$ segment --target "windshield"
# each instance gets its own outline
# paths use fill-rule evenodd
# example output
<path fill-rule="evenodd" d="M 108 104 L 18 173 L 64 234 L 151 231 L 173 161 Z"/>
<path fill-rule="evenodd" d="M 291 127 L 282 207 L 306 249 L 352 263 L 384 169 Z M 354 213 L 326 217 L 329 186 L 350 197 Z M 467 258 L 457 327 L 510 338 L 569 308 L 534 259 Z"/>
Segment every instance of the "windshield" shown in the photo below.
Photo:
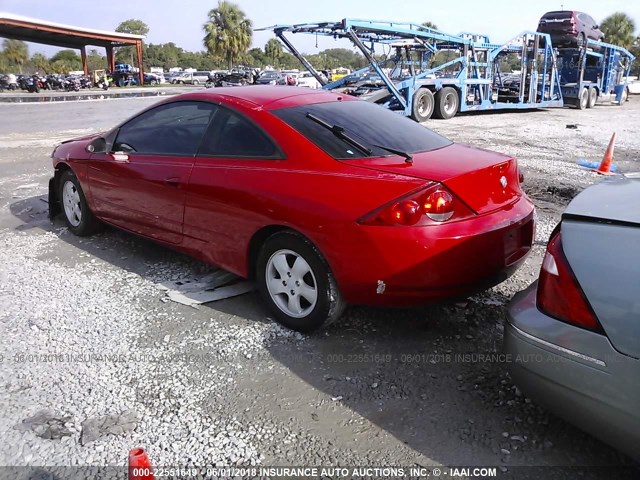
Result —
<path fill-rule="evenodd" d="M 313 104 L 275 110 L 271 112 L 291 126 L 335 159 L 352 159 L 357 158 L 389 156 L 390 152 L 375 145 L 379 145 L 387 148 L 409 153 L 429 151 L 445 147 L 451 144 L 450 140 L 411 120 L 377 105 L 363 101 L 338 101 L 336 102 Z M 353 144 L 309 118 L 308 114 L 332 126 L 342 127 L 345 134 L 364 146 L 371 152 L 355 148 Z"/>
<path fill-rule="evenodd" d="M 278 72 L 266 72 L 261 75 L 261 78 L 277 78 L 278 76 Z"/>

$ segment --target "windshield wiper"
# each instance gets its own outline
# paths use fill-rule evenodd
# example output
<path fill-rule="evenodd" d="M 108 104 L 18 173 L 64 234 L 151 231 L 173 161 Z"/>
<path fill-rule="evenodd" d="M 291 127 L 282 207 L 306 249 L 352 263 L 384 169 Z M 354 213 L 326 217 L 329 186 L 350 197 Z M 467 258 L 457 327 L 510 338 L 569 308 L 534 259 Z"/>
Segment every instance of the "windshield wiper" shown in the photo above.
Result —
<path fill-rule="evenodd" d="M 412 155 L 406 152 L 396 149 L 379 145 L 373 145 L 373 146 L 405 158 L 405 162 L 408 163 L 413 163 L 413 159 Z"/>
<path fill-rule="evenodd" d="M 306 117 L 320 125 L 333 133 L 337 137 L 359 150 L 363 153 L 368 156 L 372 156 L 372 151 L 367 147 L 351 137 L 344 132 L 344 127 L 337 125 L 331 125 L 321 119 L 310 113 L 306 113 Z"/>

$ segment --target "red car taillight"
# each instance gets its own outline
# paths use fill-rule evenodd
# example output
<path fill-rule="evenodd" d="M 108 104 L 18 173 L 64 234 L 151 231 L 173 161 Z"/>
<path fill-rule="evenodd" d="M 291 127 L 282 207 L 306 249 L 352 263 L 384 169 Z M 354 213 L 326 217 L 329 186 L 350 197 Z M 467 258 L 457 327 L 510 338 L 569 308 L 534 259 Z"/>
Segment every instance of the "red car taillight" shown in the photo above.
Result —
<path fill-rule="evenodd" d="M 391 202 L 359 219 L 359 223 L 367 225 L 390 226 L 396 225 L 413 226 L 420 226 L 460 220 L 475 215 L 472 211 L 460 200 L 451 193 L 447 188 L 440 184 L 433 184 L 428 187 Z"/>
<path fill-rule="evenodd" d="M 568 323 L 599 333 L 605 333 L 583 292 L 564 254 L 560 229 L 550 239 L 541 269 L 537 291 L 537 307 L 542 313 Z"/>

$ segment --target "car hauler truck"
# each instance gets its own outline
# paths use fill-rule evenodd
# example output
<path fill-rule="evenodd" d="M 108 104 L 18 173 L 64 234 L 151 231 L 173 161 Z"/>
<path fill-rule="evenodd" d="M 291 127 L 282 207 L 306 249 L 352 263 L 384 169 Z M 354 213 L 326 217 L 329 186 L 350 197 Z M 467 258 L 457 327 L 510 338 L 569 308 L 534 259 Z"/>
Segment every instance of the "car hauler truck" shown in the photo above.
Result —
<path fill-rule="evenodd" d="M 626 81 L 634 56 L 622 48 L 600 42 L 589 41 L 582 49 L 554 49 L 549 34 L 526 31 L 503 44 L 492 44 L 486 35 L 469 34 L 451 35 L 423 26 L 404 23 L 346 19 L 339 22 L 328 22 L 268 27 L 326 89 L 357 95 L 422 122 L 434 116 L 445 120 L 461 112 L 507 109 L 523 109 L 561 107 L 570 102 L 579 107 L 593 106 L 594 102 L 615 99 L 621 105 L 626 98 Z M 368 61 L 368 66 L 329 84 L 295 47 L 286 34 L 303 33 L 348 39 L 359 49 Z M 519 63 L 519 74 L 510 72 L 514 59 Z M 380 51 L 386 53 L 386 58 L 380 60 Z"/>

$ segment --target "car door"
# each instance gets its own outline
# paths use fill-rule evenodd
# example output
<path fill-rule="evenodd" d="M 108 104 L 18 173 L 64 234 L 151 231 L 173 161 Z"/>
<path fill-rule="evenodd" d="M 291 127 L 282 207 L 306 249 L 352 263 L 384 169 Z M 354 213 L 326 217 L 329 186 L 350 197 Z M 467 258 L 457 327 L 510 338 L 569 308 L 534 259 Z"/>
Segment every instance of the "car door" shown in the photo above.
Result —
<path fill-rule="evenodd" d="M 182 241 L 182 236 L 186 186 L 194 164 L 195 154 L 216 108 L 214 104 L 198 101 L 176 101 L 153 108 L 128 121 L 118 129 L 111 152 L 93 154 L 88 171 L 90 190 L 97 213 L 106 220 L 134 232 L 168 243 L 177 244 Z"/>
<path fill-rule="evenodd" d="M 236 271 L 238 259 L 246 254 L 245 250 L 248 239 L 265 220 L 269 206 L 267 200 L 261 197 L 259 192 L 266 182 L 271 182 L 274 169 L 284 169 L 284 155 L 273 139 L 256 123 L 238 112 L 225 107 L 219 107 L 199 149 L 188 188 L 185 211 L 184 234 L 201 245 L 205 259 L 222 267 Z"/>

